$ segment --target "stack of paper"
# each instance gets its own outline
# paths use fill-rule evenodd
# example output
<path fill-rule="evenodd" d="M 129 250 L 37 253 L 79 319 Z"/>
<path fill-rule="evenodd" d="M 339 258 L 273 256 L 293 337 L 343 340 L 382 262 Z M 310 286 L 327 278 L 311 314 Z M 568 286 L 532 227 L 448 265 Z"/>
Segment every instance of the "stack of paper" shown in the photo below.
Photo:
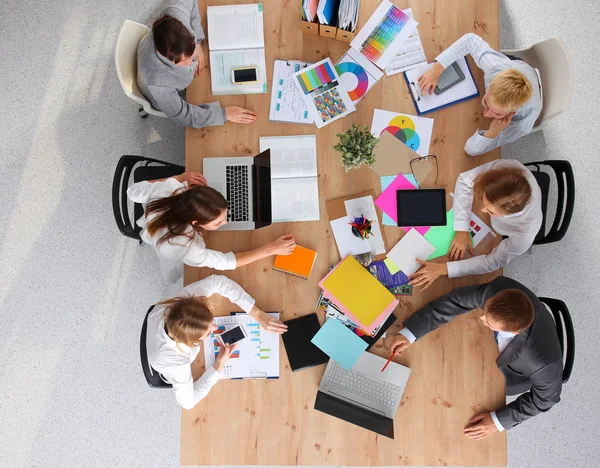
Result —
<path fill-rule="evenodd" d="M 324 296 L 337 305 L 340 310 L 365 331 L 370 334 L 390 316 L 398 303 L 394 296 L 376 279 L 352 256 L 348 256 L 333 269 L 319 284 L 323 291 Z"/>
<path fill-rule="evenodd" d="M 416 27 L 414 33 L 408 37 L 407 41 L 403 44 L 401 48 L 388 64 L 385 69 L 385 71 L 388 76 L 403 72 L 427 63 L 427 61 L 418 31 Z M 405 13 L 411 18 L 413 18 L 412 8 L 409 8 L 402 11 Z"/>
<path fill-rule="evenodd" d="M 342 29 L 347 31 L 354 32 L 357 24 L 358 14 L 360 7 L 360 0 L 341 0 L 338 13 L 338 28 Z"/>
<path fill-rule="evenodd" d="M 319 2 L 318 0 L 302 0 L 302 7 L 303 17 L 306 21 L 310 22 L 314 21 L 317 14 L 317 9 Z"/>
<path fill-rule="evenodd" d="M 318 18 L 320 23 L 326 25 L 332 25 L 336 22 L 338 9 L 340 0 L 319 0 L 317 11 Z"/>

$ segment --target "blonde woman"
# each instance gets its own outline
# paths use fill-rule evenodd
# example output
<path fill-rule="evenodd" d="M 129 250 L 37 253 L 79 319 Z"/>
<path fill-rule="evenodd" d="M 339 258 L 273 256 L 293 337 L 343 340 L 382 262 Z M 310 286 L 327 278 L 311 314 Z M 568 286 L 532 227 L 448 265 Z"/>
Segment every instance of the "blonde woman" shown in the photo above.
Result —
<path fill-rule="evenodd" d="M 452 278 L 476 274 L 482 274 L 494 271 L 507 265 L 511 260 L 527 251 L 533 243 L 542 223 L 541 191 L 532 173 L 524 166 L 516 160 L 498 160 L 478 167 L 459 175 L 455 186 L 453 206 L 454 210 L 454 229 L 456 233 L 449 251 L 450 262 L 444 263 L 420 262 L 424 266 L 411 277 L 410 284 L 425 289 L 442 274 Z M 472 253 L 472 243 L 469 231 L 470 216 L 474 199 L 483 212 L 490 214 L 491 224 L 496 233 L 507 237 L 489 254 L 464 259 L 466 252 Z"/>
<path fill-rule="evenodd" d="M 492 119 L 488 129 L 478 130 L 467 140 L 464 149 L 471 156 L 481 155 L 530 133 L 542 109 L 542 101 L 541 88 L 537 71 L 527 63 L 515 57 L 509 57 L 493 49 L 478 35 L 469 33 L 459 39 L 435 59 L 436 64 L 419 78 L 418 82 L 423 93 L 432 93 L 444 69 L 468 54 L 472 56 L 477 66 L 483 70 L 486 92 L 482 99 L 483 116 Z"/>
<path fill-rule="evenodd" d="M 287 326 L 264 312 L 255 305 L 255 300 L 236 283 L 223 275 L 213 275 L 189 285 L 176 292 L 172 297 L 155 305 L 148 317 L 146 343 L 149 364 L 174 388 L 177 401 L 184 409 L 191 409 L 208 394 L 210 390 L 222 376 L 220 372 L 235 349 L 235 345 L 222 347 L 213 367 L 208 368 L 200 378 L 194 382 L 191 367 L 200 352 L 201 343 L 215 328 L 213 315 L 207 298 L 215 294 L 222 295 L 254 317 L 264 330 L 279 334 L 286 332 Z"/>

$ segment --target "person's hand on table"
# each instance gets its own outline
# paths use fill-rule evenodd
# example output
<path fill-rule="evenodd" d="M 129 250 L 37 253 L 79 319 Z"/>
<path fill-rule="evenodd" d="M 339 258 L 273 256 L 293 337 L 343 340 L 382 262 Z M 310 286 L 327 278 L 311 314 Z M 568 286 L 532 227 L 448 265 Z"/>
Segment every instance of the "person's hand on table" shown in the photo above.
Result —
<path fill-rule="evenodd" d="M 296 246 L 295 240 L 292 235 L 285 235 L 273 242 L 269 246 L 269 250 L 272 255 L 290 255 Z"/>
<path fill-rule="evenodd" d="M 195 77 L 199 76 L 203 69 L 205 65 L 205 59 L 204 50 L 201 43 L 197 44 L 196 43 L 196 48 L 197 66 L 194 75 Z"/>
<path fill-rule="evenodd" d="M 476 440 L 481 440 L 498 431 L 498 429 L 495 424 L 490 413 L 486 412 L 487 413 L 481 413 L 472 417 L 464 430 L 464 435 L 469 438 Z"/>
<path fill-rule="evenodd" d="M 257 307 L 255 305 L 251 311 L 250 310 L 250 315 L 255 319 L 264 330 L 274 333 L 278 334 L 282 334 L 287 331 L 287 325 L 271 316 Z"/>
<path fill-rule="evenodd" d="M 237 348 L 237 342 L 231 345 L 227 344 L 222 345 L 218 355 L 215 361 L 214 367 L 218 372 L 222 371 L 226 363 L 233 353 Z"/>
<path fill-rule="evenodd" d="M 439 63 L 435 61 L 435 65 L 425 72 L 419 77 L 417 81 L 422 95 L 428 94 L 432 94 L 434 90 L 438 83 L 440 76 L 444 70 L 444 67 Z"/>
<path fill-rule="evenodd" d="M 175 177 L 178 181 L 182 183 L 187 182 L 189 187 L 200 186 L 208 184 L 206 179 L 201 172 L 193 172 L 189 171 L 179 175 Z"/>
<path fill-rule="evenodd" d="M 449 256 L 452 261 L 455 261 L 463 259 L 467 250 L 473 255 L 472 240 L 470 234 L 466 231 L 457 231 L 454 237 L 449 250 Z"/>
<path fill-rule="evenodd" d="M 488 138 L 496 138 L 511 122 L 512 117 L 515 115 L 515 112 L 511 112 L 504 117 L 499 119 L 492 119 L 489 129 L 482 135 Z"/>
<path fill-rule="evenodd" d="M 234 106 L 230 106 L 225 109 L 226 119 L 231 122 L 248 124 L 256 121 L 257 117 L 255 113 L 249 110 L 240 107 Z"/>
<path fill-rule="evenodd" d="M 401 355 L 403 351 L 407 349 L 411 344 L 409 340 L 405 336 L 401 334 L 386 337 L 383 343 L 385 349 L 389 351 L 392 355 Z"/>
<path fill-rule="evenodd" d="M 448 274 L 446 263 L 436 263 L 423 261 L 419 259 L 415 259 L 419 264 L 423 265 L 419 270 L 409 277 L 409 284 L 415 287 L 420 287 L 422 292 L 425 290 L 440 276 Z"/>

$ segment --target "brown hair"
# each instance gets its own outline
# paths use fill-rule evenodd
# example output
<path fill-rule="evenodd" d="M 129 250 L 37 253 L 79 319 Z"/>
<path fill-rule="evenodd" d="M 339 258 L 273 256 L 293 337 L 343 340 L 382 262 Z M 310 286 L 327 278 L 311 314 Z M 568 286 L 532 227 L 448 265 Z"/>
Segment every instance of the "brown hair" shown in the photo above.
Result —
<path fill-rule="evenodd" d="M 508 289 L 500 292 L 495 295 L 486 302 L 484 311 L 487 316 L 502 324 L 502 331 L 514 333 L 520 332 L 530 327 L 534 319 L 534 306 L 526 293 L 517 289 Z"/>
<path fill-rule="evenodd" d="M 150 236 L 154 236 L 160 229 L 167 229 L 157 242 L 157 246 L 175 237 L 184 236 L 190 240 L 194 240 L 194 232 L 200 233 L 201 226 L 217 219 L 227 207 L 227 202 L 220 192 L 208 186 L 197 186 L 186 190 L 182 188 L 174 192 L 171 196 L 151 201 L 147 205 L 145 213 L 147 218 L 152 214 L 157 214 L 148 223 L 146 228 Z M 197 225 L 191 225 L 192 221 L 197 221 Z"/>
<path fill-rule="evenodd" d="M 480 175 L 475 179 L 473 187 L 474 191 L 478 198 L 482 199 L 484 194 L 488 202 L 496 207 L 505 214 L 510 214 L 519 212 L 523 210 L 531 198 L 532 194 L 532 189 L 525 175 L 521 169 L 508 167 L 504 168 L 492 169 Z"/>
<path fill-rule="evenodd" d="M 207 303 L 205 297 L 191 297 L 180 297 L 172 298 L 160 303 L 167 306 L 163 314 L 165 326 L 171 338 L 175 341 L 177 345 L 182 344 L 192 347 L 204 336 L 209 329 L 214 319 L 212 312 Z"/>
<path fill-rule="evenodd" d="M 196 46 L 195 38 L 185 26 L 178 20 L 169 16 L 164 16 L 154 22 L 152 27 L 154 43 L 155 47 L 158 52 L 169 60 L 176 64 L 186 57 L 193 56 Z"/>
<path fill-rule="evenodd" d="M 517 110 L 529 101 L 533 94 L 533 89 L 531 83 L 522 73 L 512 67 L 497 74 L 490 83 L 488 88 L 488 92 L 494 103 L 506 110 L 513 111 Z"/>

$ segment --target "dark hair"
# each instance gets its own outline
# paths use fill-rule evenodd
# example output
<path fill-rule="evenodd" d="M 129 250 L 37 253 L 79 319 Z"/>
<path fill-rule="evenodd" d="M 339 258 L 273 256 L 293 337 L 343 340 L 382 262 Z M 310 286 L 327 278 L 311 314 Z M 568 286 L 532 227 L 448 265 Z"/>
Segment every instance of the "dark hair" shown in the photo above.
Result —
<path fill-rule="evenodd" d="M 532 190 L 530 185 L 522 170 L 517 168 L 500 168 L 490 170 L 478 176 L 474 182 L 474 191 L 479 198 L 485 196 L 487 201 L 506 214 L 518 213 L 523 210 L 531 198 Z"/>
<path fill-rule="evenodd" d="M 169 16 L 164 16 L 154 22 L 152 28 L 155 47 L 158 52 L 169 60 L 176 64 L 180 62 L 184 57 L 188 57 L 194 54 L 196 46 L 195 38 L 185 26 L 178 20 Z"/>
<path fill-rule="evenodd" d="M 190 227 L 196 232 L 200 232 L 201 226 L 218 218 L 227 206 L 227 201 L 220 192 L 208 186 L 197 186 L 189 189 L 180 189 L 174 192 L 171 196 L 151 201 L 147 205 L 145 213 L 147 219 L 152 213 L 157 215 L 147 223 L 147 230 L 151 237 L 162 229 L 166 229 L 166 233 L 157 241 L 157 246 L 175 237 L 184 236 L 191 240 L 194 238 L 194 233 L 189 231 Z M 191 225 L 192 221 L 197 221 L 197 225 Z"/>
<path fill-rule="evenodd" d="M 530 327 L 534 319 L 534 306 L 526 293 L 517 289 L 507 289 L 498 293 L 488 300 L 485 305 L 484 313 L 502 325 L 502 331 L 514 333 L 520 332 Z"/>

